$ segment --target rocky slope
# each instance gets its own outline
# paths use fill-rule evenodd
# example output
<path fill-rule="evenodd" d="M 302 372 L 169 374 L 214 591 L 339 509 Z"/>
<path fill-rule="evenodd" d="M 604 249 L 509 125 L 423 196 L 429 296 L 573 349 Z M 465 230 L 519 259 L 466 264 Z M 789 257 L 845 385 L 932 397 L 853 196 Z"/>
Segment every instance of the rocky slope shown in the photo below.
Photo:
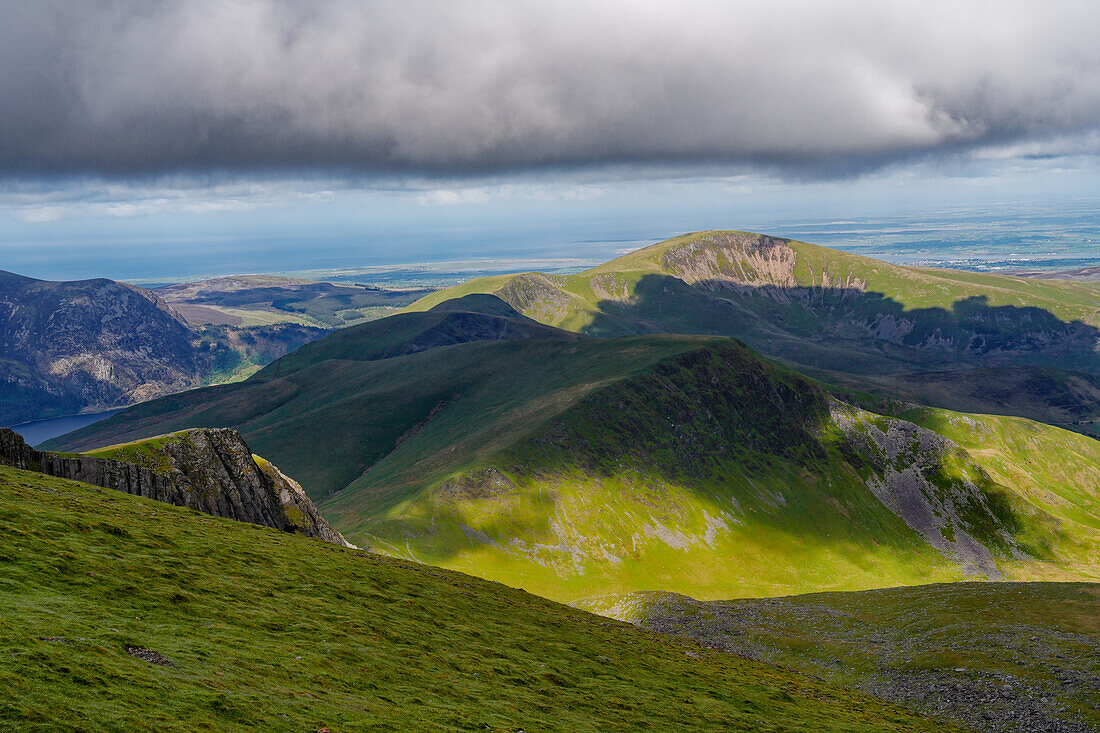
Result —
<path fill-rule="evenodd" d="M 301 534 L 342 545 L 349 545 L 321 516 L 300 486 L 267 461 L 251 453 L 244 441 L 236 431 L 224 429 L 196 429 L 126 445 L 103 449 L 87 455 L 43 452 L 29 447 L 11 430 L 0 428 L 0 463 L 17 468 L 39 471 L 51 476 L 79 481 L 197 510 L 213 515 Z"/>
<path fill-rule="evenodd" d="M 659 592 L 592 598 L 578 606 L 670 635 L 692 638 L 705 646 L 812 674 L 897 703 L 926 715 L 953 719 L 975 730 L 1005 732 L 1086 733 L 1100 728 L 1100 712 L 1095 703 L 1100 695 L 1100 585 L 1051 583 L 960 583 L 848 593 L 829 593 L 770 599 L 702 602 L 683 596 Z"/>
<path fill-rule="evenodd" d="M 153 291 L 104 279 L 67 282 L 42 281 L 0 271 L 0 425 L 123 406 L 248 373 L 323 334 L 324 329 L 288 324 L 249 327 L 207 326 L 194 329 Z"/>
<path fill-rule="evenodd" d="M 205 369 L 201 358 L 192 345 L 193 334 L 187 324 L 150 291 L 103 279 L 60 283 L 41 281 L 0 271 L 0 424 L 10 424 L 39 417 L 123 405 L 186 389 L 200 383 Z"/>

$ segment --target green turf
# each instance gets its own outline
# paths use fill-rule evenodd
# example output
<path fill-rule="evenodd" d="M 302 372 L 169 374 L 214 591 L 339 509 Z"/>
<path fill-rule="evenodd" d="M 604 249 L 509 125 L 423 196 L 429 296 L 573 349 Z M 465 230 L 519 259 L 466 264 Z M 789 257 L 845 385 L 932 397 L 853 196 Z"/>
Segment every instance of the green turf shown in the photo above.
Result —
<path fill-rule="evenodd" d="M 0 685 L 0 725 L 18 730 L 334 730 L 690 730 L 864 731 L 948 729 L 874 700 L 800 675 L 662 637 L 472 577 L 380 557 L 255 526 L 212 517 L 116 492 L 9 468 L 0 469 Z M 161 655 L 159 665 L 127 653 L 138 648 Z"/>
<path fill-rule="evenodd" d="M 179 431 L 174 433 L 105 447 L 86 452 L 87 455 L 114 460 L 147 468 L 159 473 L 168 473 L 172 467 L 172 460 L 161 449 L 167 444 L 180 442 L 186 439 L 187 431 Z"/>

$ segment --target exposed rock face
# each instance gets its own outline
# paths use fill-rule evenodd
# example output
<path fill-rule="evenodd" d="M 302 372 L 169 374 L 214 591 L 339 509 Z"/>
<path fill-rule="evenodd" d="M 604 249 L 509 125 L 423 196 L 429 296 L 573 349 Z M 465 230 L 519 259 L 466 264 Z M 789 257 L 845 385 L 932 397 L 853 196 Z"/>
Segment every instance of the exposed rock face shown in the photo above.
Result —
<path fill-rule="evenodd" d="M 1007 554 L 1023 556 L 1011 532 L 1014 527 L 1013 513 L 1003 503 L 987 475 L 969 460 L 964 451 L 945 437 L 907 421 L 874 415 L 836 401 L 832 406 L 832 418 L 858 453 L 870 462 L 871 472 L 865 478 L 868 489 L 892 512 L 925 538 L 933 547 L 959 562 L 966 573 L 1000 580 L 1001 576 L 990 549 L 995 548 Z"/>
<path fill-rule="evenodd" d="M 798 285 L 794 273 L 796 254 L 786 240 L 760 235 L 736 232 L 720 232 L 699 238 L 682 246 L 671 248 L 662 256 L 661 263 L 666 270 L 689 284 L 710 283 L 713 288 L 719 283 L 755 288 L 767 287 L 782 288 L 793 288 Z"/>
<path fill-rule="evenodd" d="M 204 366 L 191 343 L 193 335 L 188 325 L 151 291 L 103 279 L 68 282 L 47 282 L 0 271 L 0 425 L 51 414 L 66 414 L 89 408 L 106 408 L 139 401 L 185 389 L 199 383 Z"/>
<path fill-rule="evenodd" d="M 121 491 L 219 516 L 297 533 L 342 545 L 351 546 L 319 514 L 300 486 L 264 459 L 253 456 L 240 434 L 231 429 L 196 429 L 139 443 L 135 447 L 118 449 L 114 454 L 134 459 L 125 461 L 101 456 L 62 454 L 38 451 L 27 446 L 19 435 L 8 429 L 0 429 L 0 463 Z"/>
<path fill-rule="evenodd" d="M 512 306 L 515 310 L 543 323 L 555 323 L 577 305 L 575 299 L 563 291 L 558 283 L 554 282 L 550 276 L 539 273 L 524 273 L 513 278 L 503 287 L 494 294 Z"/>
<path fill-rule="evenodd" d="M 9 429 L 0 428 L 0 464 L 11 466 L 22 469 L 40 471 L 42 453 L 28 446 L 20 435 Z"/>
<path fill-rule="evenodd" d="M 230 372 L 237 363 L 265 364 L 325 334 L 323 329 L 287 324 L 245 327 L 210 326 L 194 331 L 176 311 L 150 290 L 104 279 L 63 282 L 36 280 L 0 270 L 0 425 L 124 406 L 200 386 L 213 375 Z"/>

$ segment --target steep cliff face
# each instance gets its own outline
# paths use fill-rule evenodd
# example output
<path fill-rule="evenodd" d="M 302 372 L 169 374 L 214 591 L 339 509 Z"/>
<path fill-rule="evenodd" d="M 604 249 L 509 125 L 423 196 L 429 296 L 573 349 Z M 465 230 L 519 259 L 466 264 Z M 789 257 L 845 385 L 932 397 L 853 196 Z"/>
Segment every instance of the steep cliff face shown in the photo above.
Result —
<path fill-rule="evenodd" d="M 42 281 L 0 271 L 0 425 L 119 407 L 248 374 L 326 333 L 325 329 L 287 323 L 262 326 L 206 325 L 193 329 L 176 311 L 152 291 L 104 279 L 67 282 Z"/>
<path fill-rule="evenodd" d="M 237 431 L 226 429 L 195 429 L 81 455 L 41 452 L 28 447 L 16 433 L 0 428 L 0 463 L 121 491 L 219 516 L 293 532 L 343 545 L 349 545 L 319 514 L 300 486 L 264 459 L 254 456 Z"/>
<path fill-rule="evenodd" d="M 0 425 L 38 417 L 123 405 L 179 391 L 200 383 L 206 366 L 192 344 L 193 332 L 179 316 L 150 291 L 104 279 L 69 282 L 47 282 L 0 271 Z"/>

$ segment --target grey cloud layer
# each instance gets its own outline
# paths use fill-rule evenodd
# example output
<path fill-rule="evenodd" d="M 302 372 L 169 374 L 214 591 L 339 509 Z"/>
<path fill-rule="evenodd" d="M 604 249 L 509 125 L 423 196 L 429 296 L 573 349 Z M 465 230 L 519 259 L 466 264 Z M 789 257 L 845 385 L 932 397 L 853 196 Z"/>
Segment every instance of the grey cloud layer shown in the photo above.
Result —
<path fill-rule="evenodd" d="M 1100 4 L 1092 2 L 590 2 L 293 2 L 289 0 L 106 0 L 76 4 L 65 0 L 0 0 L 0 172 L 8 177 L 54 173 L 154 173 L 177 170 L 336 169 L 454 174 L 610 162 L 756 161 L 806 169 L 946 150 L 1087 134 L 1100 128 Z"/>

